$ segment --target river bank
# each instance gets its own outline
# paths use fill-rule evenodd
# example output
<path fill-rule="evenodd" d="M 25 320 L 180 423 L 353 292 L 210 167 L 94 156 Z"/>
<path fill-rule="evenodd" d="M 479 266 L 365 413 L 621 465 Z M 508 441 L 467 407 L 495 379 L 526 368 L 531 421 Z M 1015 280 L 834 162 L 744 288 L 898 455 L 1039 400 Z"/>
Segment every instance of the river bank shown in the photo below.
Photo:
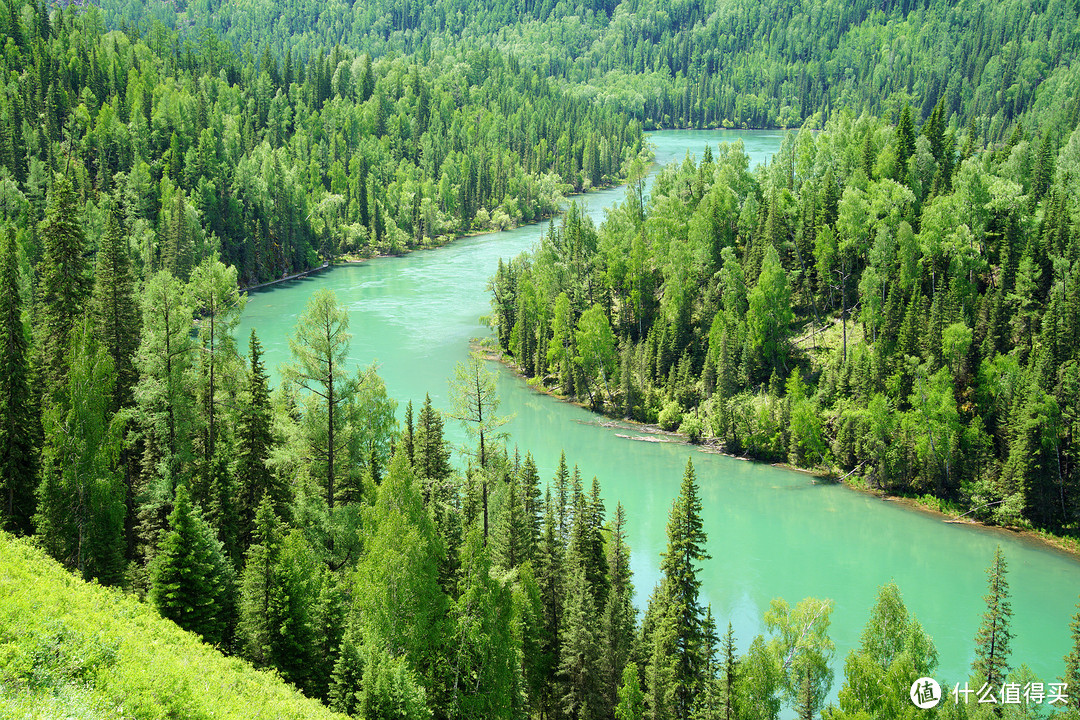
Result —
<path fill-rule="evenodd" d="M 571 399 L 533 378 L 527 378 L 513 358 L 491 347 L 490 343 L 474 341 L 470 346 L 486 359 L 502 365 L 534 392 L 585 410 L 598 418 L 597 425 L 610 428 L 624 428 L 650 436 L 642 438 L 615 432 L 617 437 L 640 442 L 680 443 L 694 448 L 701 452 L 718 455 L 810 476 L 814 482 L 825 482 L 840 485 L 883 502 L 894 503 L 910 510 L 928 515 L 948 524 L 961 524 L 1004 534 L 1012 538 L 1062 553 L 1074 560 L 1080 561 L 1080 539 L 1058 535 L 1036 528 L 993 525 L 968 517 L 968 513 L 953 503 L 928 495 L 914 496 L 894 494 L 869 486 L 851 472 L 841 475 L 839 468 L 816 467 L 812 468 L 801 467 L 781 462 L 771 462 L 729 452 L 719 438 L 703 436 L 697 444 L 678 432 L 666 430 L 657 425 L 614 416 L 595 410 L 587 403 Z"/>

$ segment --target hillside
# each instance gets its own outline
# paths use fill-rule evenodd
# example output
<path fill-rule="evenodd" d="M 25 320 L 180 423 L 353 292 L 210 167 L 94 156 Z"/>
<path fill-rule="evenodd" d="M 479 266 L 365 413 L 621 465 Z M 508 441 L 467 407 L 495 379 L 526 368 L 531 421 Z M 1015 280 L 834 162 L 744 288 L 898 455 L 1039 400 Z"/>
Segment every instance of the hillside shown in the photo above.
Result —
<path fill-rule="evenodd" d="M 0 651 L 0 717 L 23 718 L 75 717 L 80 718 L 234 718 L 238 719 L 341 718 L 316 700 L 309 700 L 269 672 L 259 672 L 238 658 L 228 658 L 157 614 L 153 608 L 120 591 L 81 581 L 27 541 L 0 533 Z"/>
<path fill-rule="evenodd" d="M 233 46 L 284 58 L 288 50 L 301 57 L 338 44 L 377 56 L 398 53 L 426 58 L 455 45 L 492 47 L 525 59 L 542 75 L 559 78 L 585 96 L 616 99 L 651 127 L 797 127 L 820 111 L 826 117 L 841 107 L 895 119 L 906 102 L 918 103 L 916 120 L 923 120 L 943 97 L 947 113 L 959 126 L 973 122 L 981 136 L 1002 141 L 1017 119 L 1047 113 L 1055 124 L 1069 125 L 1076 116 L 1076 61 L 1080 40 L 1076 3 L 1015 0 L 1009 2 L 937 0 L 871 2 L 752 0 L 633 0 L 573 3 L 442 0 L 431 2 L 316 3 L 304 0 L 282 4 L 265 0 L 134 3 L 129 0 L 105 0 L 106 15 L 115 26 L 127 21 L 149 27 L 154 20 L 181 31 L 196 45 L 208 28 Z"/>

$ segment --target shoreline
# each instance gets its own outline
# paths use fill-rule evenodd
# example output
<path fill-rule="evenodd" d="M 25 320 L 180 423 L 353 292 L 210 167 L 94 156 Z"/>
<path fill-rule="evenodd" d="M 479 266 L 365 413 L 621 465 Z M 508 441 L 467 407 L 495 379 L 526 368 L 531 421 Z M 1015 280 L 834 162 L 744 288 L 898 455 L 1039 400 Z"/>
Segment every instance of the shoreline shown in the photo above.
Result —
<path fill-rule="evenodd" d="M 666 439 L 649 440 L 620 435 L 626 439 L 642 442 L 678 442 L 708 454 L 720 455 L 737 460 L 770 466 L 810 476 L 813 483 L 839 484 L 853 491 L 868 495 L 882 502 L 895 503 L 911 511 L 918 512 L 940 519 L 942 523 L 972 526 L 984 531 L 1000 533 L 1045 549 L 1064 554 L 1080 563 L 1080 540 L 1054 535 L 1048 532 L 1029 528 L 992 525 L 968 518 L 956 512 L 949 512 L 926 502 L 920 498 L 893 494 L 844 480 L 831 470 L 797 467 L 784 462 L 770 462 L 729 453 L 713 438 L 705 438 L 699 443 L 691 443 L 684 435 L 635 420 L 614 418 L 593 410 L 585 403 L 569 399 L 540 384 L 534 384 L 520 372 L 520 367 L 504 352 L 473 342 L 472 346 L 486 359 L 500 363 L 532 391 L 581 408 L 601 419 L 599 425 L 610 427 L 624 425 L 638 428 L 640 432 L 662 437 Z"/>
<path fill-rule="evenodd" d="M 253 285 L 242 287 L 237 290 L 241 293 L 246 293 L 293 280 L 307 277 L 311 275 L 318 274 L 331 267 L 329 261 L 325 261 L 321 264 L 311 268 L 276 279 Z"/>

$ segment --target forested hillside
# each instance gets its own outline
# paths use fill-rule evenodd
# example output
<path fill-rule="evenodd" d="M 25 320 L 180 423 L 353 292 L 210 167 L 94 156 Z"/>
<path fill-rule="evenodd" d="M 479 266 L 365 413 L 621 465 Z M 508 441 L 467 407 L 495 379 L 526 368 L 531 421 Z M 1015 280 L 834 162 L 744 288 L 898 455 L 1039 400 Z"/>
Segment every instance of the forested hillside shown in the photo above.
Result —
<path fill-rule="evenodd" d="M 472 229 L 500 228 L 553 214 L 563 194 L 611 183 L 622 176 L 624 163 L 641 150 L 641 126 L 608 106 L 572 98 L 547 79 L 494 51 L 450 51 L 427 63 L 402 59 L 378 59 L 334 47 L 294 62 L 291 56 L 260 62 L 236 54 L 209 33 L 191 42 L 157 25 L 145 35 L 106 30 L 96 9 L 51 12 L 46 5 L 12 3 L 1 20 L 8 39 L 2 62 L 6 80 L 0 103 L 0 165 L 4 166 L 3 218 L 16 227 L 26 253 L 24 273 L 39 262 L 43 249 L 38 231 L 54 172 L 73 180 L 79 220 L 94 249 L 109 214 L 116 215 L 130 241 L 140 277 L 165 267 L 185 281 L 193 267 L 214 251 L 237 269 L 242 283 L 272 279 L 344 253 L 367 255 L 435 244 Z"/>
<path fill-rule="evenodd" d="M 1018 127 L 1001 147 L 987 148 L 979 135 L 946 131 L 941 102 L 917 132 L 906 107 L 897 126 L 843 114 L 818 133 L 807 130 L 791 135 L 769 168 L 751 172 L 738 144 L 664 170 L 644 203 L 640 183 L 598 230 L 573 209 L 533 253 L 500 267 L 492 286 L 499 340 L 525 372 L 599 409 L 680 430 L 695 441 L 714 436 L 731 452 L 809 467 L 836 467 L 886 491 L 942 497 L 979 519 L 1076 533 L 1080 494 L 1080 238 L 1076 226 L 1080 131 L 1059 140 L 1050 129 L 1031 136 Z"/>
<path fill-rule="evenodd" d="M 1054 110 L 1058 124 L 1073 126 L 1080 90 L 1074 72 L 1080 41 L 1077 6 L 1074 2 L 1028 0 L 959 2 L 955 0 L 841 1 L 726 0 L 553 2 L 538 0 L 518 3 L 441 0 L 434 2 L 299 2 L 283 4 L 263 0 L 136 3 L 106 0 L 109 22 L 149 22 L 152 18 L 186 32 L 194 43 L 207 28 L 234 46 L 283 58 L 290 49 L 305 57 L 337 42 L 378 55 L 394 53 L 431 57 L 459 44 L 493 47 L 522 59 L 546 76 L 561 78 L 584 97 L 614 99 L 651 127 L 797 127 L 820 111 L 824 119 L 840 108 L 896 119 L 907 101 L 915 105 L 917 121 L 927 117 L 940 97 L 945 99 L 946 120 L 954 116 L 961 127 L 974 120 L 981 138 L 1005 140 L 1013 122 L 1032 112 Z"/>

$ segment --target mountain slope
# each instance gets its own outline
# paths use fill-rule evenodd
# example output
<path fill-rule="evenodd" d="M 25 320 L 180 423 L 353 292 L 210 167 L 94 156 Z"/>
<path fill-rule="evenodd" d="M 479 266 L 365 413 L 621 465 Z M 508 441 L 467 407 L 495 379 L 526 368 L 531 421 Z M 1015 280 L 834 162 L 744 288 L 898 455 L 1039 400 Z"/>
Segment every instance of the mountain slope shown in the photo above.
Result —
<path fill-rule="evenodd" d="M 316 701 L 308 699 L 270 673 L 257 671 L 239 659 L 225 657 L 130 595 L 79 580 L 26 541 L 0 533 L 0 649 L 0 717 L 41 718 L 232 718 L 239 720 L 305 718 L 342 718 Z"/>

